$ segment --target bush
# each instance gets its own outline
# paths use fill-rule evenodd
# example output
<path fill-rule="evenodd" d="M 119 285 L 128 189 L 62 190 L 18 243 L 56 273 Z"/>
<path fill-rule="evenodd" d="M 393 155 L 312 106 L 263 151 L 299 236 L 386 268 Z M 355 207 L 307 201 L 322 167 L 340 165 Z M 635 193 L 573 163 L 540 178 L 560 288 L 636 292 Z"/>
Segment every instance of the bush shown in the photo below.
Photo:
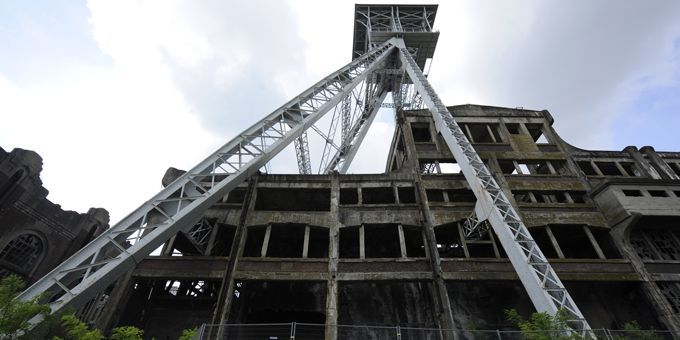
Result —
<path fill-rule="evenodd" d="M 20 334 L 26 334 L 29 330 L 31 326 L 29 322 L 33 317 L 41 315 L 44 316 L 48 315 L 51 307 L 38 303 L 42 296 L 38 296 L 28 301 L 14 300 L 18 296 L 25 286 L 24 282 L 17 275 L 10 275 L 0 279 L 0 340 L 11 340 L 20 338 Z"/>

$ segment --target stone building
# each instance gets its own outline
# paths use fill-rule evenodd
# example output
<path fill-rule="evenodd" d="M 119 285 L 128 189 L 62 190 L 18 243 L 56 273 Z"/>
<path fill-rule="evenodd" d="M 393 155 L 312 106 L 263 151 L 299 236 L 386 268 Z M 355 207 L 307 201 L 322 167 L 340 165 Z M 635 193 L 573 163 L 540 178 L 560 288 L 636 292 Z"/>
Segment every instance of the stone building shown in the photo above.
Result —
<path fill-rule="evenodd" d="M 493 232 L 476 239 L 465 239 L 460 226 L 474 208 L 475 198 L 442 138 L 436 134 L 430 114 L 425 111 L 400 111 L 384 174 L 277 175 L 260 173 L 227 195 L 204 214 L 202 221 L 186 233 L 180 233 L 167 242 L 159 254 L 147 257 L 116 284 L 98 324 L 104 328 L 130 323 L 143 328 L 149 337 L 177 336 L 181 330 L 207 323 L 232 323 L 237 324 L 299 322 L 326 325 L 320 332 L 328 339 L 363 338 L 353 329 L 331 327 L 337 325 L 400 325 L 404 327 L 440 327 L 448 323 L 464 329 L 508 329 L 503 309 L 514 308 L 526 316 L 535 309 Z M 461 105 L 448 107 L 505 192 L 593 328 L 619 328 L 634 319 L 644 328 L 680 330 L 680 152 L 658 152 L 650 147 L 628 147 L 621 151 L 592 151 L 579 149 L 564 141 L 553 128 L 550 112 L 475 105 Z M 171 168 L 163 182 L 168 183 L 181 172 Z"/>
<path fill-rule="evenodd" d="M 85 214 L 62 210 L 60 206 L 47 199 L 48 190 L 43 187 L 40 178 L 42 167 L 42 158 L 35 152 L 16 148 L 9 153 L 0 147 L 0 276 L 16 274 L 22 277 L 30 284 L 46 274 L 59 264 L 108 228 L 109 216 L 105 209 L 92 208 Z"/>

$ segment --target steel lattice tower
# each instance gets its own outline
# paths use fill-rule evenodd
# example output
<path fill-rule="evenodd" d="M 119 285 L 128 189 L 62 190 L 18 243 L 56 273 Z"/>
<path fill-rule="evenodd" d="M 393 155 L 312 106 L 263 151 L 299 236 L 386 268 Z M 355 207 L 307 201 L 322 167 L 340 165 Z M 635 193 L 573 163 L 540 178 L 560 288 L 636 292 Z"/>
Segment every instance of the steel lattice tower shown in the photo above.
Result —
<path fill-rule="evenodd" d="M 173 182 L 21 294 L 20 299 L 28 300 L 46 291 L 52 295 L 50 305 L 54 313 L 66 307 L 82 305 L 178 232 L 183 232 L 199 246 L 205 241 L 204 234 L 212 227 L 201 220 L 203 212 L 262 168 L 288 145 L 294 145 L 300 173 L 309 174 L 313 171 L 307 133 L 318 133 L 326 142 L 318 169 L 319 173 L 346 172 L 378 111 L 388 93 L 392 94 L 395 110 L 427 108 L 435 123 L 436 131 L 443 137 L 477 199 L 473 214 L 465 224 L 465 238 L 479 238 L 492 228 L 537 310 L 554 314 L 563 308 L 571 317 L 572 330 L 589 332 L 589 325 L 494 178 L 470 143 L 452 115 L 446 108 L 422 71 L 428 58 L 432 58 L 439 35 L 432 28 L 438 6 L 356 5 L 352 61 L 307 89 L 241 133 Z M 332 122 L 328 131 L 322 131 L 315 125 L 323 116 L 331 116 Z M 444 291 L 443 280 L 435 280 L 436 290 Z M 426 232 L 427 242 L 433 242 L 434 234 Z M 438 254 L 430 254 L 431 261 L 439 261 Z"/>

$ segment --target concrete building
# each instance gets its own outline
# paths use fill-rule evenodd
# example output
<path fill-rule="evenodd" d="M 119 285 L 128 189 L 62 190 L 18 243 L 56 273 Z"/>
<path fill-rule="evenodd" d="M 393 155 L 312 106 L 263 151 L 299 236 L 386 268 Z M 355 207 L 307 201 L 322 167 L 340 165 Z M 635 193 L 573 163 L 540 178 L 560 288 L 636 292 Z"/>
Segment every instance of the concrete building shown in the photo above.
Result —
<path fill-rule="evenodd" d="M 82 214 L 72 211 L 63 211 L 59 205 L 47 200 L 48 190 L 43 187 L 40 178 L 42 167 L 42 159 L 36 152 L 16 148 L 9 153 L 0 147 L 0 278 L 13 273 L 25 279 L 28 284 L 32 283 L 49 272 L 56 266 L 108 228 L 109 216 L 105 209 L 92 208 L 86 213 Z"/>
<path fill-rule="evenodd" d="M 365 338 L 361 331 L 334 325 L 381 325 L 436 328 L 451 324 L 461 329 L 509 329 L 503 309 L 514 308 L 526 316 L 535 309 L 493 232 L 477 239 L 466 239 L 460 226 L 474 208 L 475 198 L 446 145 L 434 129 L 431 115 L 425 110 L 398 111 L 397 124 L 384 174 L 358 175 L 256 175 L 223 198 L 203 215 L 203 220 L 188 233 L 179 233 L 164 245 L 161 254 L 145 258 L 115 286 L 98 325 L 105 328 L 129 323 L 143 328 L 149 337 L 177 336 L 181 330 L 207 323 L 233 323 L 238 324 L 295 322 L 325 324 L 314 338 L 341 339 Z M 680 152 L 658 152 L 650 147 L 628 147 L 621 151 L 592 151 L 579 149 L 564 141 L 553 128 L 550 112 L 475 105 L 448 107 L 514 206 L 593 328 L 620 328 L 627 322 L 636 321 L 644 328 L 680 330 L 680 234 Z M 171 168 L 164 179 L 166 184 L 182 173 Z"/>

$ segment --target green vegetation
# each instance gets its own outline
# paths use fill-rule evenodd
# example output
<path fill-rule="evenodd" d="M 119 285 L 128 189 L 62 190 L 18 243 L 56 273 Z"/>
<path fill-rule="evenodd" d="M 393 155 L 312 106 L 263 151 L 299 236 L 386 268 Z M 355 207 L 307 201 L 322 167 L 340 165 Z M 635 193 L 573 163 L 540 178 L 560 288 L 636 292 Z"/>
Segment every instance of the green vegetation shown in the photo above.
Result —
<path fill-rule="evenodd" d="M 184 329 L 179 339 L 180 340 L 192 340 L 196 338 L 197 334 L 197 328 L 193 328 L 193 329 Z"/>
<path fill-rule="evenodd" d="M 49 314 L 49 307 L 38 303 L 40 296 L 36 297 L 29 301 L 18 301 L 13 299 L 25 288 L 24 282 L 17 276 L 11 275 L 3 278 L 0 282 L 0 340 L 8 340 L 19 339 L 22 335 L 27 333 L 30 328 L 29 320 L 36 316 L 41 315 L 45 316 Z"/>

